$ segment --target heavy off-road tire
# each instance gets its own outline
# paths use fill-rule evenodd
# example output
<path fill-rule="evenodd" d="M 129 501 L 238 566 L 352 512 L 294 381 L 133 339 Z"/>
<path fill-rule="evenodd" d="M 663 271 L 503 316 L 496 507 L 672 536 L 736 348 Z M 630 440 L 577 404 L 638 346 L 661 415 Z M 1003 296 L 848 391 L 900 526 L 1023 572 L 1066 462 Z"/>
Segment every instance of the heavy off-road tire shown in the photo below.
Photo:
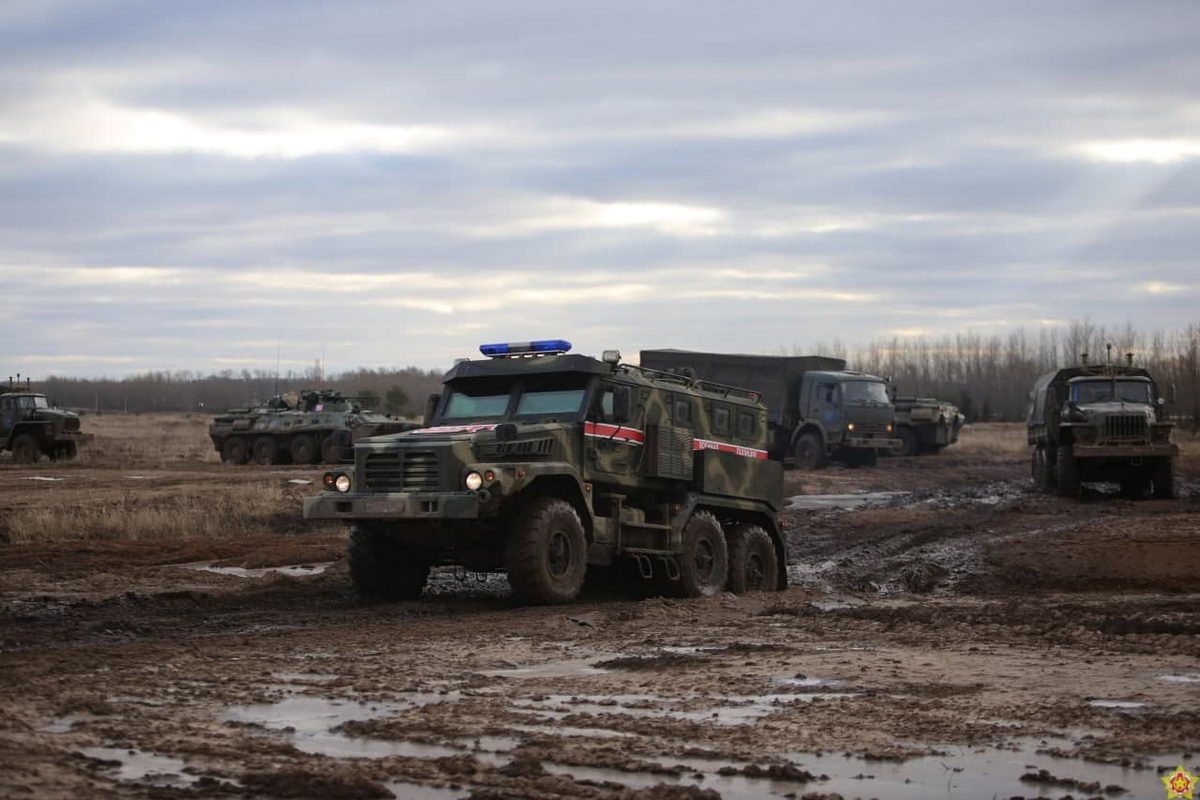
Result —
<path fill-rule="evenodd" d="M 677 584 L 679 594 L 685 597 L 713 596 L 722 591 L 728 579 L 729 569 L 728 549 L 723 530 L 714 516 L 706 511 L 699 511 L 693 514 L 683 530 L 683 551 L 679 557 L 679 580 Z"/>
<path fill-rule="evenodd" d="M 1174 473 L 1174 461 L 1169 458 L 1163 458 L 1155 465 L 1152 477 L 1154 499 L 1171 499 L 1175 498 Z"/>
<path fill-rule="evenodd" d="M 758 591 L 775 591 L 779 589 L 779 573 L 777 552 L 769 535 L 762 527 L 752 524 L 737 524 L 727 532 L 728 566 L 728 589 L 736 594 Z"/>
<path fill-rule="evenodd" d="M 249 456 L 249 452 L 246 440 L 242 437 L 238 436 L 231 436 L 225 440 L 222 446 L 221 453 L 222 460 L 228 463 L 237 464 L 243 464 L 247 463 Z"/>
<path fill-rule="evenodd" d="M 1036 490 L 1043 493 L 1049 493 L 1054 490 L 1055 483 L 1053 470 L 1057 467 L 1051 462 L 1054 457 L 1054 451 L 1043 446 L 1039 445 L 1032 451 L 1032 478 Z"/>
<path fill-rule="evenodd" d="M 519 602 L 527 604 L 559 604 L 571 602 L 578 598 L 583 586 L 587 569 L 587 542 L 579 515 L 573 505 L 564 499 L 552 497 L 540 497 L 531 501 L 514 520 L 508 533 L 506 548 L 507 575 L 514 596 Z"/>
<path fill-rule="evenodd" d="M 27 464 L 28 463 L 36 463 L 39 459 L 41 452 L 38 442 L 32 435 L 26 433 L 18 436 L 13 440 L 12 447 L 13 460 L 17 463 Z"/>
<path fill-rule="evenodd" d="M 312 438 L 307 435 L 302 434 L 294 437 L 290 446 L 290 453 L 293 463 L 298 464 L 313 464 L 317 463 L 318 457 L 318 452 Z"/>
<path fill-rule="evenodd" d="M 254 463 L 265 466 L 274 464 L 278 462 L 278 447 L 274 438 L 269 436 L 261 436 L 254 441 L 252 452 Z"/>
<path fill-rule="evenodd" d="M 909 426 L 904 426 L 897 429 L 894 436 L 900 440 L 900 444 L 889 449 L 890 455 L 904 457 L 917 455 L 920 449 L 919 443 L 915 433 Z"/>
<path fill-rule="evenodd" d="M 319 446 L 319 451 L 320 463 L 331 464 L 339 463 L 340 457 L 340 450 L 333 435 L 328 434 L 321 439 Z"/>
<path fill-rule="evenodd" d="M 357 593 L 365 599 L 394 601 L 415 599 L 420 596 L 427 581 L 431 564 L 427 555 L 408 547 L 379 528 L 357 525 L 351 527 L 347 545 L 348 564 L 352 582 Z"/>
<path fill-rule="evenodd" d="M 1057 494 L 1062 497 L 1076 497 L 1080 496 L 1081 486 L 1077 463 L 1073 453 L 1073 445 L 1062 445 L 1057 448 L 1055 463 L 1055 479 Z"/>
<path fill-rule="evenodd" d="M 797 439 L 793 451 L 793 459 L 796 469 L 814 470 L 825 466 L 826 458 L 824 443 L 817 433 L 811 431 L 803 434 Z"/>

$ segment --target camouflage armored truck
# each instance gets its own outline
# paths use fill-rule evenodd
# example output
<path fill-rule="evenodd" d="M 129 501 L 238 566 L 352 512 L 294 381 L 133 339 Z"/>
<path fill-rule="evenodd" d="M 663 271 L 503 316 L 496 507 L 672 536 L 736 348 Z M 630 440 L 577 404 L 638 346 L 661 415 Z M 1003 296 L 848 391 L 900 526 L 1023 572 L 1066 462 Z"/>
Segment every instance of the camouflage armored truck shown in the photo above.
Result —
<path fill-rule="evenodd" d="M 894 434 L 899 443 L 888 451 L 893 456 L 912 456 L 924 453 L 935 453 L 957 441 L 965 418 L 956 406 L 950 403 L 931 398 L 903 397 L 893 397 L 895 409 L 895 425 Z"/>
<path fill-rule="evenodd" d="M 443 393 L 432 397 L 425 428 L 356 442 L 353 465 L 325 474 L 325 492 L 304 500 L 305 518 L 344 520 L 349 526 L 348 560 L 353 583 L 362 596 L 390 599 L 414 598 L 421 593 L 432 565 L 453 563 L 474 571 L 505 571 L 515 597 L 526 604 L 567 603 L 578 597 L 590 566 L 618 566 L 681 596 L 780 589 L 786 585 L 785 545 L 775 516 L 783 501 L 781 464 L 767 460 L 767 411 L 753 392 L 620 363 L 617 351 L 605 351 L 602 360 L 571 353 L 568 341 L 545 341 L 481 346 L 486 359 L 461 361 L 446 374 Z"/>
<path fill-rule="evenodd" d="M 853 467 L 875 465 L 878 453 L 898 446 L 899 440 L 893 437 L 894 409 L 883 378 L 847 370 L 843 359 L 817 356 L 773 356 L 726 354 L 666 349 L 641 351 L 641 365 L 658 370 L 668 370 L 730 384 L 749 387 L 765 400 L 769 410 L 769 456 L 803 469 L 820 469 L 831 457 Z"/>
<path fill-rule="evenodd" d="M 1037 379 L 1029 395 L 1028 441 L 1033 447 L 1031 468 L 1034 485 L 1043 492 L 1057 491 L 1060 496 L 1078 496 L 1083 481 L 1119 481 L 1123 495 L 1137 497 L 1151 488 L 1156 499 L 1174 497 L 1174 460 L 1179 449 L 1169 441 L 1173 424 L 1166 419 L 1165 404 L 1151 375 L 1146 370 L 1128 365 L 1087 366 L 1085 357 L 1083 365 L 1051 371 Z"/>
<path fill-rule="evenodd" d="M 10 450 L 16 463 L 34 463 L 44 454 L 53 460 L 75 458 L 79 446 L 92 440 L 92 435 L 80 432 L 80 419 L 77 414 L 52 407 L 44 394 L 28 391 L 11 391 L 0 394 L 0 450 Z"/>
<path fill-rule="evenodd" d="M 353 442 L 365 437 L 417 428 L 417 423 L 403 421 L 363 408 L 358 397 L 345 396 L 333 390 L 303 390 L 293 403 L 277 395 L 267 406 L 230 409 L 226 414 L 216 416 L 210 426 L 210 437 L 222 461 L 241 465 L 251 460 L 260 465 L 283 463 L 308 464 L 338 462 L 348 455 Z"/>

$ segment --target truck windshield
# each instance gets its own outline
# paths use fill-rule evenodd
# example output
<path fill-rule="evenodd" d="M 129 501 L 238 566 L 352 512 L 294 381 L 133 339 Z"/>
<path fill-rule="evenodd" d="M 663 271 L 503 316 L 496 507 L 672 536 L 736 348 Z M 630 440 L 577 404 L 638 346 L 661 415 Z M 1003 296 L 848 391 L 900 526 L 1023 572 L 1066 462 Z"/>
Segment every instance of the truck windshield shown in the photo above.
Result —
<path fill-rule="evenodd" d="M 552 391 L 526 391 L 522 396 L 516 412 L 517 416 L 526 415 L 551 414 L 573 414 L 580 409 L 584 395 L 584 388 Z"/>
<path fill-rule="evenodd" d="M 1145 404 L 1152 404 L 1150 382 L 1140 380 L 1126 380 L 1097 379 L 1071 383 L 1069 399 L 1078 403 L 1101 402 L 1112 400 Z"/>
<path fill-rule="evenodd" d="M 515 392 L 519 397 L 511 416 L 527 420 L 532 417 L 553 416 L 557 417 L 572 416 L 581 413 L 586 394 L 587 377 L 576 373 L 522 377 L 516 381 L 510 378 L 457 382 L 449 392 L 442 418 L 448 420 L 506 418 Z"/>
<path fill-rule="evenodd" d="M 48 408 L 49 406 L 47 399 L 41 396 L 27 396 L 19 398 L 18 405 L 22 408 Z"/>
<path fill-rule="evenodd" d="M 498 394 L 485 390 L 476 394 L 472 389 L 465 388 L 453 390 L 447 402 L 443 416 L 448 419 L 455 418 L 478 418 L 501 417 L 507 409 L 510 396 L 509 392 Z"/>
<path fill-rule="evenodd" d="M 884 384 L 880 382 L 868 381 L 846 381 L 842 383 L 843 399 L 847 402 L 867 402 L 887 404 L 890 402 Z"/>

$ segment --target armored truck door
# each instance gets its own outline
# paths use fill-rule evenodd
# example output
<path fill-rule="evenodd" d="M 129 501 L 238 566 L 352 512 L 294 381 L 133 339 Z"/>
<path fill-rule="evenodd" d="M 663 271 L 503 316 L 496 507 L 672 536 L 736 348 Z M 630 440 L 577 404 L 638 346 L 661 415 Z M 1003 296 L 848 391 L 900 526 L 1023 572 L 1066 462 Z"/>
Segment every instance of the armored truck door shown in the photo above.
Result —
<path fill-rule="evenodd" d="M 584 445 L 587 461 L 592 471 L 612 475 L 632 475 L 638 466 L 644 443 L 644 431 L 621 417 L 627 416 L 617 412 L 621 407 L 632 408 L 634 404 L 628 398 L 637 394 L 631 387 L 602 383 L 584 426 Z"/>

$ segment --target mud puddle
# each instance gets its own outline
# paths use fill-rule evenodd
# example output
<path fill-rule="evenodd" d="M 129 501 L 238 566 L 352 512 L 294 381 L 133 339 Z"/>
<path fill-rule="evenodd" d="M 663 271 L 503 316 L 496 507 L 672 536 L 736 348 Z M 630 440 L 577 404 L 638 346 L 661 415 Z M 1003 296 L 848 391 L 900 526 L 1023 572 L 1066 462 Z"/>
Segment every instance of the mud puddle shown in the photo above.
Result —
<path fill-rule="evenodd" d="M 181 759 L 134 749 L 110 747 L 85 747 L 78 750 L 83 756 L 105 762 L 105 767 L 113 777 L 123 782 L 134 782 L 163 786 L 186 787 L 199 781 L 199 776 L 186 773 L 187 763 Z"/>
<path fill-rule="evenodd" d="M 814 511 L 841 510 L 845 511 L 873 507 L 883 507 L 903 505 L 905 500 L 912 497 L 912 492 L 894 491 L 881 491 L 850 494 L 800 495 L 788 497 L 784 511 L 808 510 Z"/>
<path fill-rule="evenodd" d="M 330 562 L 258 568 L 251 568 L 227 566 L 220 566 L 210 562 L 197 562 L 193 563 L 174 565 L 182 568 L 236 577 L 251 578 L 259 578 L 271 574 L 278 574 L 293 577 L 301 577 L 317 575 L 324 572 L 336 562 Z"/>
<path fill-rule="evenodd" d="M 556 678 L 594 676 L 607 674 L 609 670 L 592 665 L 603 657 L 585 658 L 554 661 L 535 665 L 497 669 L 483 670 L 477 673 L 489 677 L 498 677 L 522 679 L 537 678 Z"/>

